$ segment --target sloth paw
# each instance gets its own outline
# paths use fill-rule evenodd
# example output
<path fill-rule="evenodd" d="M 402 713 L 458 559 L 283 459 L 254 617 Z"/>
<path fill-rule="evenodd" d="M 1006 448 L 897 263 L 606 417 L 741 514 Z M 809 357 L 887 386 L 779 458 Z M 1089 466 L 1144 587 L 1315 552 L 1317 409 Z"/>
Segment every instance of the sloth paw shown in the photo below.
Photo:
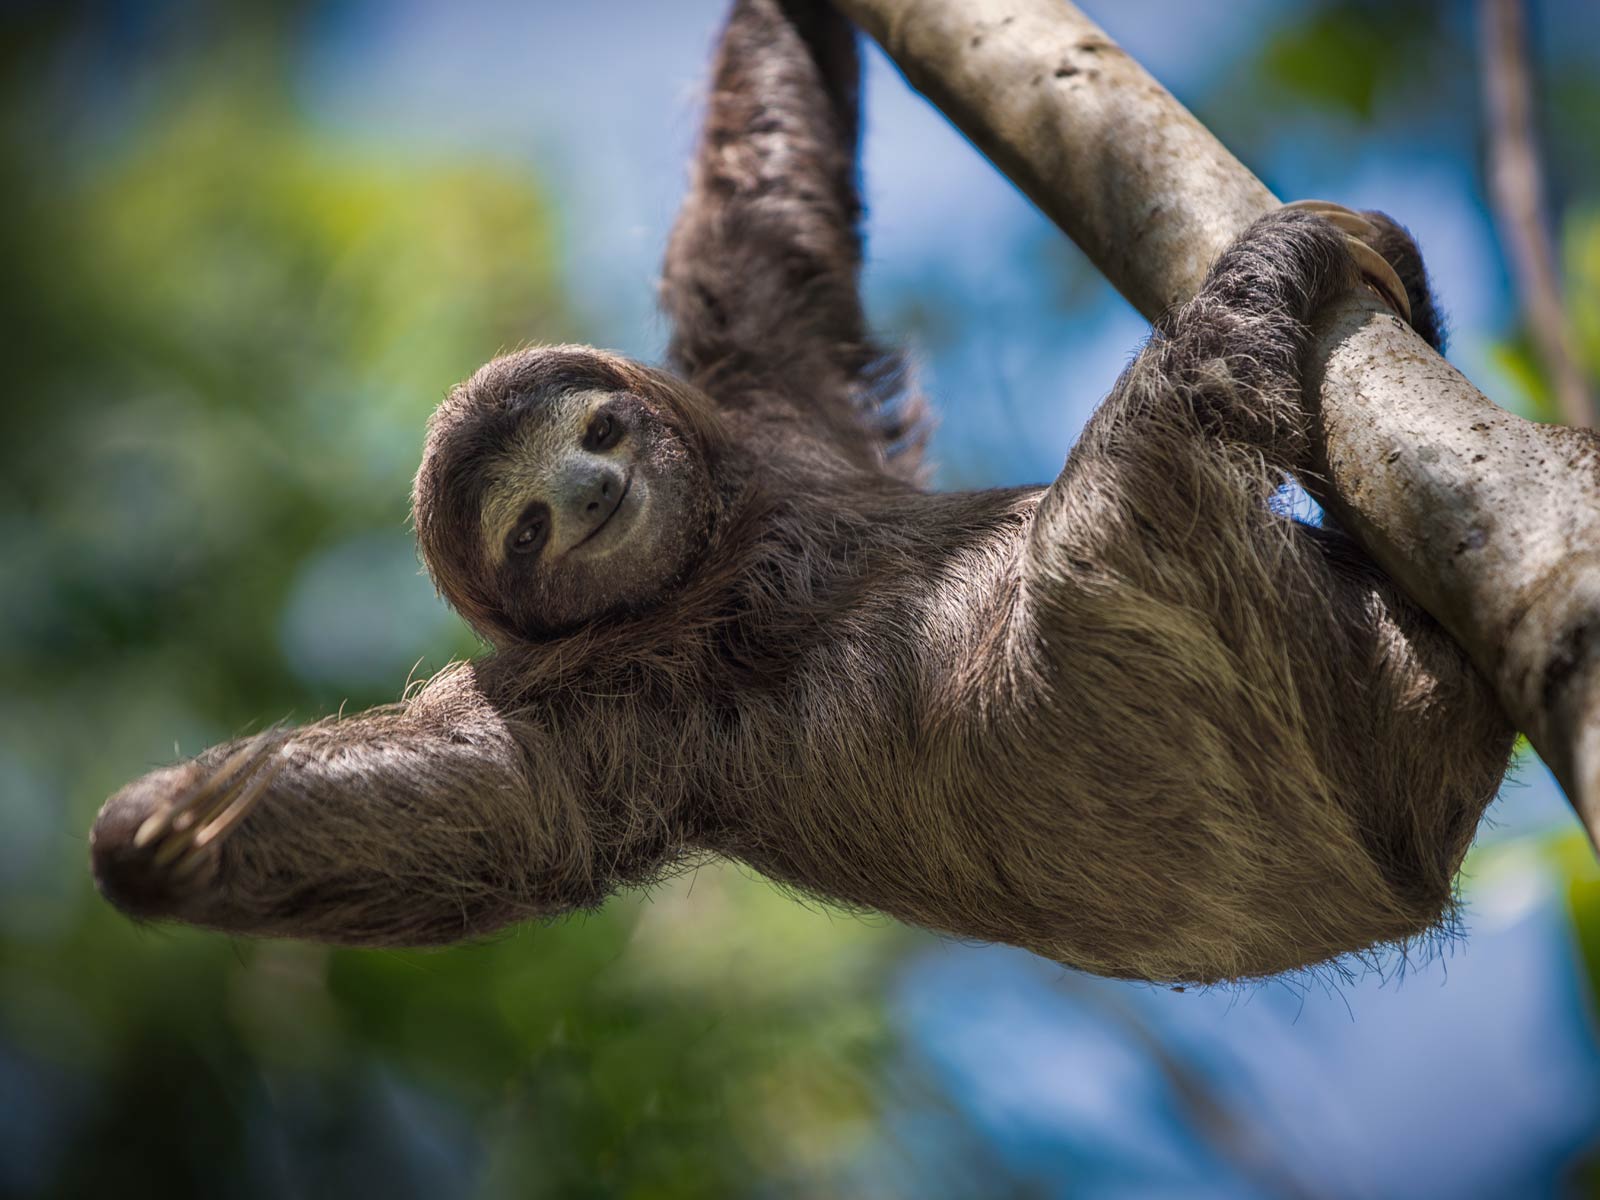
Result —
<path fill-rule="evenodd" d="M 1344 234 L 1347 246 L 1365 282 L 1392 311 L 1409 325 L 1413 319 L 1406 288 L 1394 267 L 1376 247 L 1382 240 L 1382 231 L 1367 217 L 1336 203 L 1318 200 L 1302 200 L 1283 205 L 1285 209 L 1309 213 L 1327 221 Z"/>
<path fill-rule="evenodd" d="M 91 859 L 95 880 L 102 894 L 121 910 L 138 917 L 157 917 L 178 914 L 187 899 L 202 891 L 217 875 L 220 843 L 249 813 L 288 761 L 282 750 L 286 735 L 272 731 L 248 740 L 213 769 L 192 762 L 154 772 L 123 789 L 106 802 L 91 833 Z"/>

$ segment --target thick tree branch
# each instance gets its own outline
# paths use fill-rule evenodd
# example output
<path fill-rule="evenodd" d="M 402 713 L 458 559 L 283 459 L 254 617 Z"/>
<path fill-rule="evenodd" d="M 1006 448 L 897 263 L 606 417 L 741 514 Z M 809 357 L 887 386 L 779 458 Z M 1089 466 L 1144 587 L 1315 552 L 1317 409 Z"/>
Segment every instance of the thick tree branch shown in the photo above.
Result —
<path fill-rule="evenodd" d="M 1572 425 L 1595 426 L 1597 415 L 1572 343 L 1570 324 L 1563 304 L 1554 248 L 1546 221 L 1542 171 L 1533 117 L 1533 89 L 1523 8 L 1521 0 L 1480 0 L 1480 19 L 1485 113 L 1488 135 L 1488 175 L 1493 205 L 1528 328 L 1564 421 Z"/>
<path fill-rule="evenodd" d="M 1594 835 L 1600 832 L 1600 438 L 1593 431 L 1533 424 L 1496 407 L 1404 325 L 1369 300 L 1354 296 L 1329 317 L 1318 344 L 1319 434 L 1323 472 L 1307 485 L 1392 575 L 1457 637 L 1495 687 L 1503 705 L 1553 770 Z M 880 42 L 906 75 L 1065 231 L 1139 310 L 1152 317 L 1195 293 L 1211 260 L 1246 226 L 1278 202 L 1192 115 L 1076 8 L 1059 0 L 838 0 L 839 5 Z"/>

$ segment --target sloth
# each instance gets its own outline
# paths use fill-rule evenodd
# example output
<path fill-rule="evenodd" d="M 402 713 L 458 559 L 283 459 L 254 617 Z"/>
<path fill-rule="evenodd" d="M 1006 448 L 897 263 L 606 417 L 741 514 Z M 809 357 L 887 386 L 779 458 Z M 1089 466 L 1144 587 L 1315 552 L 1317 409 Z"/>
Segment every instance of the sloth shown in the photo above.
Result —
<path fill-rule="evenodd" d="M 1049 486 L 938 494 L 922 486 L 923 414 L 897 359 L 871 339 L 860 297 L 855 32 L 823 2 L 738 0 L 724 29 L 689 194 L 668 245 L 661 299 L 674 328 L 664 369 L 581 346 L 524 349 L 491 362 L 450 393 L 431 420 L 413 499 L 420 554 L 441 592 L 489 646 L 391 706 L 236 740 L 137 779 L 108 800 L 92 830 L 91 865 L 103 895 L 132 916 L 349 945 L 434 945 L 474 938 L 517 921 L 581 911 L 712 855 L 733 859 L 800 893 L 970 939 L 1008 943 L 1104 976 L 1201 983 L 1264 977 L 1449 929 L 1455 873 L 1506 767 L 1513 731 L 1465 654 L 1337 528 L 1294 520 L 1277 500 L 1287 478 L 1313 472 L 1306 356 L 1318 315 L 1353 291 L 1376 293 L 1374 319 L 1405 319 L 1437 347 L 1440 323 L 1415 243 L 1389 218 L 1311 202 L 1270 212 L 1218 258 L 1196 298 L 1160 320 Z"/>

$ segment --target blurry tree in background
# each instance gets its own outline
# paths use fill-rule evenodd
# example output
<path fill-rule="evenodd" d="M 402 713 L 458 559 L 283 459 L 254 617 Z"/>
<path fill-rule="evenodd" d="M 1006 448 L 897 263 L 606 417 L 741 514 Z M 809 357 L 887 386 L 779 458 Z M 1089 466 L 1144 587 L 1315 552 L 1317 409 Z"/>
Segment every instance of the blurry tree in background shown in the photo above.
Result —
<path fill-rule="evenodd" d="M 475 647 L 418 571 L 405 514 L 425 419 L 446 387 L 503 347 L 581 335 L 555 278 L 558 185 L 508 157 L 429 156 L 322 133 L 298 112 L 290 64 L 307 10 L 278 5 L 31 4 L 0 17 L 0 232 L 7 383 L 0 427 L 0 1196 L 771 1196 L 1032 1194 L 895 1040 L 884 1011 L 887 975 L 924 934 L 814 911 L 731 869 L 710 869 L 585 920 L 519 932 L 486 946 L 429 954 L 356 953 L 132 927 L 93 896 L 83 835 L 101 799 L 136 769 L 264 723 L 394 699 L 409 671 L 423 675 Z M 1471 143 L 1475 90 L 1471 25 L 1425 5 L 1338 2 L 1298 6 L 1241 65 L 1235 88 L 1190 100 L 1252 161 L 1263 162 L 1295 113 L 1317 121 L 1333 171 L 1379 128 Z M 1572 310 L 1591 374 L 1600 363 L 1600 89 L 1592 55 L 1552 66 L 1548 137 Z M 1600 873 L 1576 841 L 1542 849 L 1562 873 L 1592 976 L 1600 982 Z M 1523 338 L 1501 352 L 1539 404 L 1546 394 Z M 960 330 L 958 299 L 918 296 L 925 325 Z M 1068 1191 L 1073 1165 L 1059 1163 L 1037 1194 Z M 1070 280 L 1055 285 L 1066 306 L 1084 295 Z"/>

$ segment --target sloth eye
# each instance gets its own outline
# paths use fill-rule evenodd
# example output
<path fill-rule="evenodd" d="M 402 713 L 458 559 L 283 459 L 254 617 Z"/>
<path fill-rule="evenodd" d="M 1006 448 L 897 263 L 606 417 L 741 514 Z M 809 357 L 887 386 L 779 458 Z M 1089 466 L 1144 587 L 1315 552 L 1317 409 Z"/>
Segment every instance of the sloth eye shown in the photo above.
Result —
<path fill-rule="evenodd" d="M 546 539 L 548 530 L 548 521 L 545 513 L 541 511 L 526 518 L 516 529 L 508 541 L 508 549 L 515 554 L 529 554 L 541 549 Z"/>
<path fill-rule="evenodd" d="M 600 413 L 592 420 L 584 436 L 584 447 L 591 451 L 601 451 L 609 449 L 620 440 L 622 429 L 620 422 L 608 413 Z"/>

